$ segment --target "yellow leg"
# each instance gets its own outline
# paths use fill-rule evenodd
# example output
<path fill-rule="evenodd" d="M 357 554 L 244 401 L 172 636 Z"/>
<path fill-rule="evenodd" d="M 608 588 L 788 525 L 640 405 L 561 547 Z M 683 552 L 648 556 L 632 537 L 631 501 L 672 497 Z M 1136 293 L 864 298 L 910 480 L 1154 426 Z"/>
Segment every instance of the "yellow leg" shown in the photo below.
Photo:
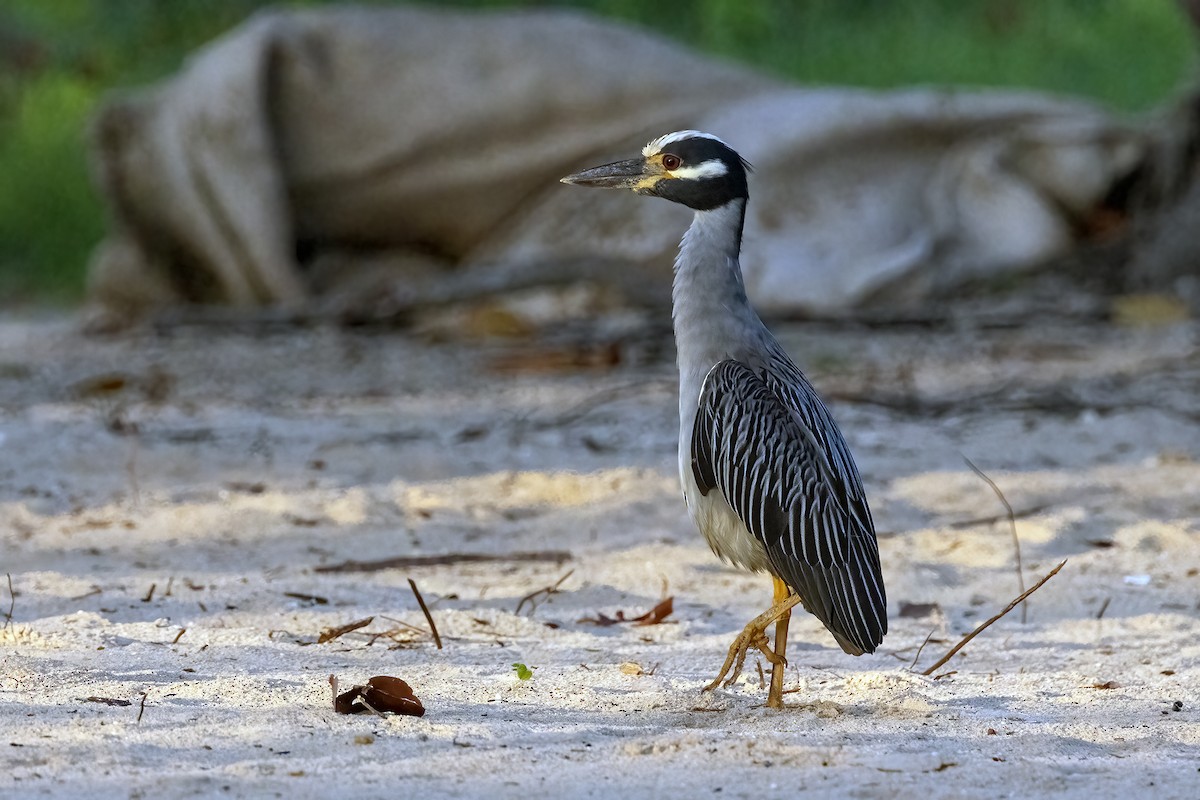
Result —
<path fill-rule="evenodd" d="M 799 601 L 799 597 L 791 593 L 787 586 L 776 579 L 775 590 L 776 603 L 770 608 L 750 621 L 739 634 L 731 645 L 724 663 L 718 675 L 711 683 L 704 687 L 703 691 L 709 691 L 721 685 L 723 678 L 725 687 L 731 686 L 740 674 L 747 652 L 752 648 L 758 649 L 773 666 L 772 675 L 772 687 L 774 687 L 777 673 L 780 689 L 780 706 L 782 685 L 782 657 L 777 655 L 769 646 L 769 641 L 765 632 L 766 628 L 782 619 L 784 628 L 784 637 L 786 641 L 786 629 L 791 610 Z"/>
<path fill-rule="evenodd" d="M 767 707 L 778 709 L 783 708 L 782 692 L 786 665 L 786 653 L 787 635 L 793 603 L 778 618 L 775 623 L 775 639 L 774 654 L 776 659 L 772 661 L 771 679 L 767 702 Z M 774 598 L 776 607 L 793 596 L 789 586 L 778 578 L 774 578 Z"/>

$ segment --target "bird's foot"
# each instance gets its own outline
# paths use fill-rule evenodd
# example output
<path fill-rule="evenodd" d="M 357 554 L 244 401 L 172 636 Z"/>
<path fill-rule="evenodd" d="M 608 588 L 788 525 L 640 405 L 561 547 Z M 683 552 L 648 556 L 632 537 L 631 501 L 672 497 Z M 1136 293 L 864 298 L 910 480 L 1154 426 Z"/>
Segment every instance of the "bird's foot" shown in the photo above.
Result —
<path fill-rule="evenodd" d="M 731 644 L 723 666 L 714 680 L 704 687 L 703 691 L 710 691 L 722 684 L 727 688 L 733 685 L 740 675 L 747 653 L 751 648 L 758 649 L 771 664 L 780 669 L 786 664 L 786 659 L 770 648 L 765 629 L 789 613 L 799 601 L 799 597 L 793 594 L 780 601 L 748 623 Z"/>

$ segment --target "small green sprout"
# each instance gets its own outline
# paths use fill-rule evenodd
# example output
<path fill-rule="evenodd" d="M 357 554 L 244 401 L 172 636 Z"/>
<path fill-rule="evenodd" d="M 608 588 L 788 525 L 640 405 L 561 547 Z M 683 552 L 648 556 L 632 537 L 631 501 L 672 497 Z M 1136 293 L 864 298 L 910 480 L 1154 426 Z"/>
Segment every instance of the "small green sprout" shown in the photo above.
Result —
<path fill-rule="evenodd" d="M 512 666 L 514 671 L 519 679 L 523 681 L 530 680 L 533 676 L 533 671 L 539 667 L 529 667 L 522 663 L 516 662 L 512 664 Z"/>

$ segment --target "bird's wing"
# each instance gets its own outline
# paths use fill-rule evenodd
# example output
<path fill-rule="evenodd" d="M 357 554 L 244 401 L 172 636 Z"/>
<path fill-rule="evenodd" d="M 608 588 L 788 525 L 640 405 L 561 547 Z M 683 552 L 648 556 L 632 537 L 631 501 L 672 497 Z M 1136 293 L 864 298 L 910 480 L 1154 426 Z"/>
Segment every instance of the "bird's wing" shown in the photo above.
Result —
<path fill-rule="evenodd" d="M 716 487 L 751 533 L 763 543 L 774 571 L 799 594 L 806 608 L 824 623 L 848 653 L 873 652 L 887 630 L 886 603 L 875 534 L 856 467 L 829 413 L 803 377 L 778 376 L 765 369 L 761 375 L 737 360 L 720 361 L 709 373 L 702 388 L 691 443 L 692 470 L 699 489 L 705 495 Z"/>

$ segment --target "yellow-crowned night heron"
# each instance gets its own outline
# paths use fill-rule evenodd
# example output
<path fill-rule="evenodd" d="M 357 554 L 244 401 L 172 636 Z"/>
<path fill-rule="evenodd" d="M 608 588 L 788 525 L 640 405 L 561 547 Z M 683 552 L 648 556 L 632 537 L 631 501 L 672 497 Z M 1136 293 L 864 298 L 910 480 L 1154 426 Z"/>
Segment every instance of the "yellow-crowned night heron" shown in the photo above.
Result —
<path fill-rule="evenodd" d="M 694 220 L 682 240 L 674 269 L 673 314 L 680 375 L 679 467 L 685 500 L 694 521 L 718 557 L 753 571 L 768 570 L 774 577 L 775 603 L 736 637 L 718 677 L 705 689 L 713 689 L 734 668 L 725 686 L 736 680 L 749 647 L 760 649 L 773 666 L 767 706 L 781 708 L 787 627 L 791 609 L 798 602 L 823 622 L 847 654 L 873 653 L 887 630 L 885 593 L 872 519 L 856 464 L 827 407 L 747 302 L 739 260 L 748 191 L 748 164 L 720 138 L 696 131 L 679 131 L 650 141 L 639 158 L 599 166 L 561 179 L 565 184 L 626 189 L 680 203 L 695 210 Z M 765 629 L 775 622 L 775 650 L 769 649 Z"/>

